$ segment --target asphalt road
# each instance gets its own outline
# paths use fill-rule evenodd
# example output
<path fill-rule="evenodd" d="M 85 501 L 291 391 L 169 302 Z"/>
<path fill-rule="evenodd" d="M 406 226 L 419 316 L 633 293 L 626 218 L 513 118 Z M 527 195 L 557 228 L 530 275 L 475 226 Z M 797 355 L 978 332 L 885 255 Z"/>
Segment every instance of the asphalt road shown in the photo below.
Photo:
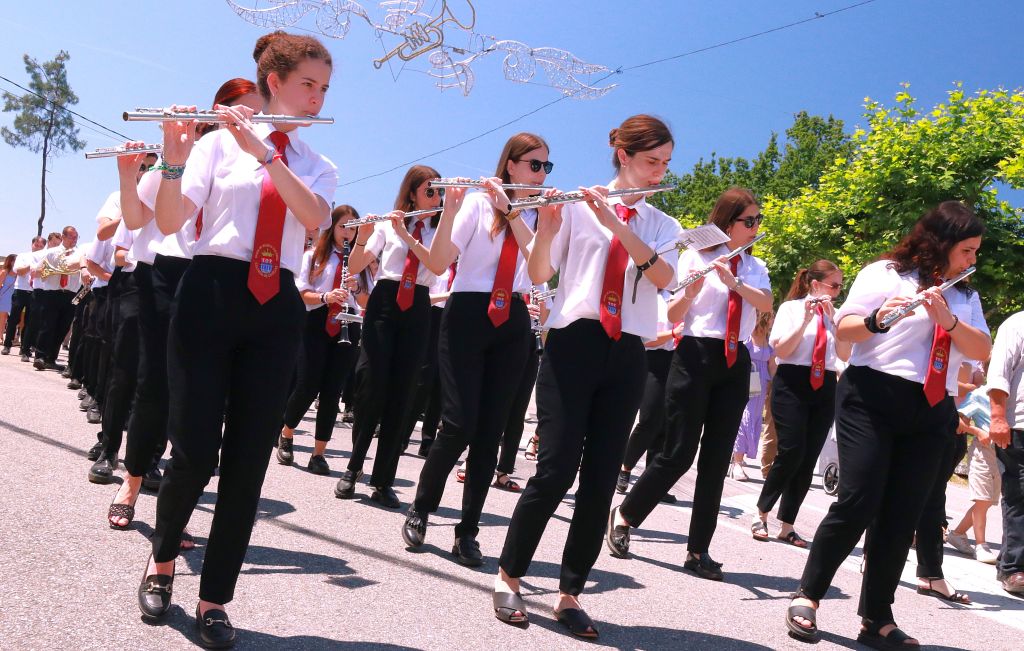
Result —
<path fill-rule="evenodd" d="M 479 538 L 486 561 L 482 568 L 469 569 L 456 564 L 449 553 L 462 491 L 453 474 L 422 551 L 408 552 L 400 536 L 403 514 L 373 505 L 362 483 L 355 501 L 337 501 L 332 492 L 351 441 L 348 427 L 339 425 L 328 451 L 332 478 L 311 475 L 303 468 L 312 446 L 313 421 L 307 417 L 296 437 L 296 467 L 270 466 L 249 551 L 229 614 L 239 633 L 238 649 L 565 649 L 604 646 L 622 649 L 718 649 L 811 648 L 786 636 L 783 615 L 806 558 L 806 552 L 780 542 L 760 543 L 750 539 L 749 523 L 761 482 L 728 481 L 711 555 L 725 563 L 725 582 L 704 581 L 682 570 L 694 472 L 683 477 L 673 492 L 681 499 L 676 506 L 660 506 L 633 538 L 634 559 L 621 560 L 602 553 L 582 600 L 602 635 L 592 644 L 571 638 L 551 616 L 563 543 L 573 506 L 571 492 L 550 522 L 524 588 L 532 620 L 527 628 L 515 628 L 493 618 L 490 598 L 496 561 L 517 495 L 492 489 Z M 88 484 L 86 452 L 96 438 L 63 379 L 53 372 L 37 372 L 13 355 L 0 358 L 0 516 L 0 647 L 7 649 L 190 648 L 196 639 L 193 620 L 203 548 L 215 498 L 215 477 L 190 523 L 200 547 L 179 557 L 172 612 L 161 625 L 141 621 L 134 594 L 145 566 L 156 498 L 144 492 L 130 532 L 109 530 L 104 515 L 117 487 Z M 914 557 L 906 566 L 894 609 L 899 625 L 931 649 L 1019 649 L 1024 628 L 1024 601 L 1005 594 L 995 580 L 994 569 L 947 549 L 945 572 L 958 589 L 971 593 L 973 606 L 956 606 L 914 593 Z M 856 648 L 859 548 L 840 570 L 817 619 L 824 633 L 817 649 Z M 831 501 L 816 482 L 798 521 L 798 531 L 810 538 Z M 406 454 L 401 461 L 396 489 L 404 502 L 411 500 L 422 459 Z M 965 487 L 952 485 L 947 512 L 958 517 L 968 505 Z M 535 467 L 520 457 L 515 477 L 525 484 Z M 992 510 L 989 538 L 999 540 L 998 514 Z"/>

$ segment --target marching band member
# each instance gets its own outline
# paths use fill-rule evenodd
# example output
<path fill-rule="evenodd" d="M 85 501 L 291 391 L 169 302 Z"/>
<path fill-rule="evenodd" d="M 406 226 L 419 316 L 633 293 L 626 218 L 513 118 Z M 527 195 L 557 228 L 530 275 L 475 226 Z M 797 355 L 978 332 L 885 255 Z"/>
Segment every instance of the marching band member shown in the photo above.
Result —
<path fill-rule="evenodd" d="M 370 485 L 374 488 L 370 499 L 388 508 L 398 508 L 401 504 L 392 487 L 402 449 L 403 428 L 410 409 L 419 370 L 427 353 L 429 326 L 429 289 L 437 278 L 428 266 L 429 249 L 439 219 L 438 215 L 423 215 L 411 225 L 399 213 L 436 208 L 441 205 L 442 193 L 428 186 L 428 181 L 439 177 L 437 170 L 417 164 L 408 170 L 401 184 L 395 203 L 396 215 L 389 223 L 367 224 L 359 228 L 349 262 L 350 272 L 359 273 L 379 254 L 382 258 L 376 284 L 367 304 L 361 336 L 361 350 L 355 373 L 356 384 L 355 421 L 352 428 L 353 448 L 347 469 L 335 487 L 335 496 L 344 500 L 354 497 L 356 483 L 363 473 L 363 465 L 377 425 L 380 429 Z"/>
<path fill-rule="evenodd" d="M 403 540 L 414 548 L 424 544 L 428 515 L 438 509 L 448 474 L 468 446 L 461 522 L 456 525 L 453 552 L 459 564 L 481 566 L 483 559 L 477 539 L 480 519 L 497 460 L 498 448 L 534 339 L 524 298 L 531 286 L 526 263 L 537 210 L 511 211 L 511 199 L 502 188 L 501 183 L 540 184 L 552 167 L 546 142 L 532 133 L 519 133 L 509 138 L 497 162 L 496 177 L 485 181 L 486 191 L 465 195 L 457 214 L 445 213 L 431 247 L 430 264 L 438 272 L 449 267 L 458 256 L 459 264 L 442 319 L 438 352 L 442 389 L 442 427 L 421 470 L 415 498 L 402 529 Z M 530 191 L 512 191 L 513 197 Z"/>
<path fill-rule="evenodd" d="M 277 460 L 284 465 L 291 465 L 293 458 L 292 446 L 295 429 L 315 399 L 319 396 L 317 413 L 314 449 L 306 467 L 315 474 L 327 475 L 331 472 L 324 454 L 337 420 L 339 400 L 346 381 L 355 364 L 359 348 L 360 324 L 347 324 L 348 338 L 342 341 L 343 325 L 335 318 L 347 305 L 350 313 L 358 313 L 359 307 L 344 280 L 346 257 L 356 230 L 345 226 L 347 222 L 360 217 L 350 205 L 341 205 L 332 210 L 332 227 L 321 234 L 315 248 L 304 252 L 300 274 L 297 278 L 298 288 L 306 309 L 306 325 L 298 358 L 297 379 L 284 411 L 284 424 L 278 446 Z"/>
<path fill-rule="evenodd" d="M 119 200 L 124 220 L 128 227 L 138 230 L 132 250 L 137 265 L 134 273 L 138 295 L 139 352 L 133 417 L 129 420 L 124 461 L 127 474 L 111 504 L 123 515 L 117 520 L 123 529 L 134 518 L 134 505 L 143 486 L 151 490 L 159 490 L 161 478 L 158 463 L 166 447 L 169 393 L 167 383 L 167 338 L 175 293 L 192 256 L 192 247 L 202 234 L 202 212 L 188 216 L 182 228 L 170 234 L 162 233 L 154 217 L 154 209 L 161 178 L 160 170 L 151 171 L 140 180 L 135 177 L 139 157 L 122 156 L 117 159 L 120 182 Z M 215 95 L 214 106 L 245 105 L 257 112 L 264 102 L 255 84 L 247 79 L 236 78 L 223 83 Z M 197 134 L 202 130 L 210 134 L 216 127 L 215 123 L 197 126 Z M 183 549 L 195 546 L 186 530 L 183 534 Z"/>
<path fill-rule="evenodd" d="M 793 525 L 811 482 L 816 462 L 834 421 L 837 359 L 848 360 L 851 346 L 848 342 L 836 342 L 833 301 L 841 292 L 843 280 L 842 271 L 830 260 L 820 260 L 799 271 L 784 302 L 779 307 L 768 339 L 778 361 L 771 396 L 771 406 L 778 438 L 778 453 L 762 487 L 757 506 L 759 511 L 750 527 L 755 540 L 768 541 L 767 517 L 773 507 L 781 499 L 778 516 L 782 526 L 777 538 L 799 547 L 807 547 L 807 542 L 794 531 Z"/>
<path fill-rule="evenodd" d="M 66 271 L 70 273 L 52 273 L 46 277 L 36 276 L 35 286 L 41 289 L 39 322 L 34 324 L 37 328 L 36 353 L 33 365 L 38 370 L 64 370 L 64 366 L 56 363 L 60 348 L 74 318 L 75 311 L 71 301 L 81 286 L 79 252 L 77 248 L 78 232 L 73 226 L 67 226 L 61 231 L 59 244 L 43 250 L 34 271 L 39 275 L 45 267 Z"/>
<path fill-rule="evenodd" d="M 769 311 L 773 303 L 766 266 L 761 260 L 745 252 L 725 262 L 725 253 L 750 243 L 756 235 L 762 218 L 754 196 L 747 189 L 729 188 L 719 197 L 708 219 L 731 238 L 726 244 L 702 250 L 687 250 L 679 259 L 679 280 L 711 264 L 715 272 L 692 284 L 669 304 L 668 317 L 672 323 L 685 320 L 682 339 L 676 349 L 666 382 L 666 444 L 635 484 L 621 505 L 610 513 L 606 543 L 614 556 L 628 558 L 631 527 L 638 527 L 692 464 L 700 448 L 700 453 L 684 567 L 705 579 L 722 580 L 721 564 L 713 561 L 708 552 L 716 527 L 723 486 L 740 422 L 748 399 L 750 367 L 749 352 L 742 342 L 750 337 L 759 311 Z"/>
<path fill-rule="evenodd" d="M 838 340 L 854 343 L 849 365 L 838 381 L 836 425 L 840 464 L 839 497 L 819 526 L 798 589 L 786 615 L 790 635 L 805 640 L 817 640 L 816 610 L 841 562 L 848 556 L 870 523 L 872 531 L 864 551 L 867 558 L 858 613 L 863 619 L 858 642 L 877 649 L 917 647 L 917 643 L 896 626 L 891 607 L 915 528 L 938 471 L 947 436 L 958 424 L 952 396 L 957 390 L 956 370 L 964 358 L 987 359 L 992 344 L 976 293 L 964 284 L 941 293 L 936 285 L 975 264 L 985 224 L 965 205 L 949 200 L 924 214 L 896 247 L 860 271 L 836 317 Z M 883 328 L 887 315 L 908 303 L 920 292 L 926 300 L 922 308 Z"/>
<path fill-rule="evenodd" d="M 164 167 L 154 211 L 160 231 L 169 234 L 181 229 L 189 217 L 203 210 L 203 230 L 178 289 L 168 337 L 169 437 L 173 451 L 159 491 L 152 554 L 137 593 L 143 616 L 158 619 L 170 609 L 174 567 L 182 532 L 219 460 L 218 496 L 204 561 L 196 616 L 202 642 L 209 646 L 230 646 L 236 636 L 224 608 L 231 601 L 252 530 L 262 485 L 285 404 L 301 335 L 303 306 L 293 279 L 300 266 L 306 229 L 328 226 L 330 201 L 337 183 L 336 167 L 297 137 L 295 124 L 253 124 L 251 108 L 236 106 L 217 109 L 225 126 L 194 145 L 195 122 L 167 122 L 164 126 Z M 260 37 L 254 50 L 258 84 L 269 114 L 316 115 L 322 106 L 332 73 L 331 53 L 315 38 L 276 32 Z"/>
<path fill-rule="evenodd" d="M 23 313 L 25 325 L 21 333 L 19 353 L 23 361 L 27 361 L 31 350 L 33 333 L 29 327 L 32 322 L 32 306 L 33 290 L 31 272 L 33 265 L 33 254 L 43 249 L 46 243 L 45 239 L 37 236 L 31 240 L 31 251 L 19 254 L 15 260 L 13 272 L 16 277 L 12 299 L 12 307 L 7 324 L 3 345 L 2 354 L 9 354 L 14 342 L 14 337 Z"/>
<path fill-rule="evenodd" d="M 529 480 L 512 516 L 500 560 L 493 598 L 494 613 L 502 622 L 519 623 L 527 621 L 526 607 L 519 592 L 520 578 L 526 575 L 545 527 L 579 471 L 579 485 L 564 553 L 555 616 L 576 635 L 594 639 L 599 634 L 578 599 L 600 550 L 603 527 L 613 495 L 618 467 L 641 397 L 646 369 L 643 340 L 656 338 L 657 291 L 672 282 L 676 259 L 661 259 L 656 252 L 667 247 L 673 250 L 681 232 L 679 224 L 637 195 L 608 200 L 600 187 L 586 190 L 587 204 L 573 204 L 541 214 L 528 265 L 532 282 L 542 284 L 559 272 L 558 290 L 548 323 L 549 329 L 537 383 L 538 433 L 540 441 L 536 475 Z M 673 149 L 673 138 L 667 126 L 655 117 L 637 114 L 609 133 L 616 176 L 609 189 L 656 185 L 664 177 Z"/>

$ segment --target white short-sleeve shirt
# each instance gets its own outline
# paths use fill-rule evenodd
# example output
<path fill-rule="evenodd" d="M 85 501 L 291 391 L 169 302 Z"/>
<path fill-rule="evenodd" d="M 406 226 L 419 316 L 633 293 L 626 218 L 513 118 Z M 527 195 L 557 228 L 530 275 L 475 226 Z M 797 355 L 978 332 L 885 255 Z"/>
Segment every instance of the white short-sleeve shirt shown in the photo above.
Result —
<path fill-rule="evenodd" d="M 100 267 L 108 273 L 112 273 L 114 269 L 114 260 L 113 260 L 115 248 L 113 236 L 105 240 L 95 240 L 86 248 L 86 259 Z M 109 281 L 96 277 L 93 282 L 92 289 L 98 289 L 106 286 Z"/>
<path fill-rule="evenodd" d="M 769 338 L 769 342 L 774 350 L 780 342 L 793 334 L 797 329 L 803 327 L 798 345 L 788 357 L 777 357 L 778 364 L 790 364 L 810 367 L 814 344 L 816 338 L 819 319 L 817 315 L 803 326 L 806 297 L 783 302 L 777 310 Z M 837 359 L 835 343 L 835 324 L 825 315 L 826 343 L 825 368 L 830 371 L 837 371 L 836 361 Z"/>
<path fill-rule="evenodd" d="M 560 273 L 558 289 L 546 326 L 552 329 L 565 327 L 580 319 L 598 319 L 604 276 L 612 235 L 584 202 L 566 204 L 562 210 L 562 226 L 551 242 L 551 266 Z M 644 341 L 657 337 L 657 288 L 642 274 L 636 286 L 635 302 L 633 290 L 637 272 L 636 263 L 629 258 L 624 274 L 622 306 L 622 332 L 640 336 Z M 630 207 L 637 209 L 637 216 L 630 220 L 629 229 L 655 252 L 674 247 L 682 231 L 678 222 L 642 199 Z M 667 255 L 663 258 L 675 272 L 677 260 L 675 255 Z M 609 203 L 622 203 L 613 197 Z"/>
<path fill-rule="evenodd" d="M 310 280 L 310 274 L 313 264 L 314 249 L 308 250 L 303 254 L 300 272 L 295 278 L 296 287 L 300 291 L 311 291 L 319 294 L 332 291 L 335 276 L 340 261 L 338 248 L 332 248 L 332 251 L 319 275 Z M 347 303 L 353 313 L 358 313 L 359 307 L 351 290 Z M 322 303 L 305 305 L 307 312 L 323 307 Z"/>
<path fill-rule="evenodd" d="M 15 276 L 14 290 L 32 291 L 31 271 L 30 272 Z M 15 267 L 22 266 L 27 266 L 33 269 L 37 261 L 35 257 L 35 253 L 30 251 L 18 254 L 15 263 Z"/>
<path fill-rule="evenodd" d="M 121 218 L 122 214 L 120 203 L 120 190 L 110 193 L 96 215 L 96 222 L 99 224 L 106 219 L 112 220 Z"/>
<path fill-rule="evenodd" d="M 60 290 L 76 292 L 81 288 L 81 274 L 77 272 L 67 275 L 53 274 L 46 278 L 35 278 L 33 287 L 49 291 Z M 43 261 L 44 257 L 49 259 L 51 264 L 58 265 L 62 257 L 69 262 L 79 260 L 82 251 L 76 247 L 66 250 L 61 243 L 53 247 L 47 248 L 37 252 L 36 265 Z M 65 287 L 60 286 L 61 277 L 67 277 L 67 283 Z"/>
<path fill-rule="evenodd" d="M 485 193 L 477 192 L 467 196 L 454 220 L 451 240 L 460 253 L 458 271 L 451 292 L 491 292 L 506 236 L 503 231 L 492 237 L 491 232 L 495 212 Z M 527 269 L 527 262 L 523 255 L 518 253 L 512 286 L 512 292 L 528 293 L 531 285 Z M 521 217 L 532 230 L 535 225 L 537 213 L 535 209 L 524 210 Z M 515 237 L 510 232 L 507 237 Z"/>
<path fill-rule="evenodd" d="M 214 255 L 245 261 L 251 260 L 264 174 L 267 173 L 256 159 L 240 149 L 233 137 L 227 130 L 218 130 L 203 137 L 195 146 L 188 160 L 182 183 L 182 193 L 204 212 L 202 234 L 192 248 L 192 255 Z M 318 154 L 299 138 L 296 131 L 290 132 L 286 153 L 289 168 L 316 195 L 330 205 L 337 185 L 337 170 L 330 160 Z M 285 217 L 280 253 L 281 267 L 295 273 L 299 273 L 307 230 L 289 209 Z M 273 126 L 261 123 L 253 127 L 268 146 L 273 146 L 269 137 Z M 324 230 L 330 227 L 331 217 L 327 214 L 319 227 Z"/>
<path fill-rule="evenodd" d="M 187 217 L 181 229 L 170 235 L 164 235 L 159 229 L 155 218 L 146 223 L 141 229 L 137 229 L 132 253 L 138 261 L 152 265 L 157 255 L 188 259 L 192 258 L 192 247 L 196 240 L 196 222 L 197 213 Z M 161 177 L 159 171 L 153 170 L 145 174 L 138 185 L 138 194 L 142 203 L 151 210 L 155 208 L 156 199 Z"/>
<path fill-rule="evenodd" d="M 854 344 L 849 362 L 850 366 L 866 366 L 885 373 L 923 384 L 928 367 L 935 325 L 922 306 L 913 313 L 893 325 L 888 333 L 874 334 L 866 340 Z M 912 297 L 918 293 L 919 279 L 916 271 L 902 275 L 892 268 L 890 260 L 881 260 L 865 266 L 857 275 L 846 300 L 836 314 L 836 324 L 846 316 L 866 317 L 890 298 L 899 296 Z M 985 320 L 978 292 L 954 287 L 943 294 L 952 312 L 963 322 L 988 333 L 989 329 Z M 957 371 L 965 358 L 954 342 L 951 347 L 946 383 L 947 393 L 957 395 Z"/>
<path fill-rule="evenodd" d="M 395 281 L 400 281 L 403 273 L 409 248 L 398 235 L 390 221 L 376 223 L 373 232 L 365 244 L 365 250 L 382 258 L 376 280 L 385 279 Z M 417 274 L 416 284 L 432 288 L 437 278 L 420 259 Z M 429 249 L 436 231 L 431 225 L 431 216 L 427 215 L 422 219 L 423 227 L 421 233 L 421 241 L 424 247 Z M 415 222 L 411 222 L 408 228 L 410 235 L 414 232 Z"/>
<path fill-rule="evenodd" d="M 128 251 L 125 257 L 125 263 L 122 268 L 123 272 L 130 273 L 134 271 L 138 262 L 135 252 L 136 251 L 135 244 L 136 236 L 141 229 L 131 229 L 127 228 L 122 220 L 118 225 L 117 229 L 111 239 L 115 249 Z"/>
<path fill-rule="evenodd" d="M 683 330 L 684 336 L 705 337 L 726 340 L 729 289 L 714 270 L 704 276 L 703 286 L 686 313 Z M 730 252 L 726 244 L 703 250 L 686 250 L 680 257 L 678 267 L 678 281 L 682 281 L 693 272 L 709 266 L 713 260 Z M 770 282 L 766 266 L 762 260 L 745 252 L 739 255 L 737 277 L 747 285 L 756 289 L 771 291 Z M 757 320 L 757 311 L 748 301 L 742 300 L 739 341 L 746 341 L 750 339 Z"/>

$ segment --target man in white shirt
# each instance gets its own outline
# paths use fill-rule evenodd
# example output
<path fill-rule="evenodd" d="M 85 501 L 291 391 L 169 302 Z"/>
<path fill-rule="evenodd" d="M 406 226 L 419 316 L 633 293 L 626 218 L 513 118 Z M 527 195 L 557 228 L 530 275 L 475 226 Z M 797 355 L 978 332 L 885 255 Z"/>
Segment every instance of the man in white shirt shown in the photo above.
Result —
<path fill-rule="evenodd" d="M 44 290 L 42 294 L 43 307 L 37 327 L 36 355 L 34 365 L 37 370 L 65 370 L 62 366 L 56 364 L 59 349 L 72 323 L 75 311 L 71 301 L 81 285 L 80 274 L 76 272 L 69 274 L 52 274 L 45 278 L 37 277 L 35 284 Z M 48 264 L 52 266 L 63 266 L 73 270 L 79 269 L 81 265 L 80 257 L 76 251 L 78 236 L 77 230 L 72 226 L 66 226 L 62 231 L 60 245 L 45 250 L 34 271 L 41 273 Z"/>
<path fill-rule="evenodd" d="M 13 270 L 16 277 L 12 299 L 11 310 L 7 324 L 3 345 L 2 354 L 9 355 L 12 346 L 15 332 L 24 313 L 25 325 L 21 334 L 20 353 L 23 360 L 29 356 L 34 332 L 29 329 L 32 298 L 32 284 L 31 271 L 34 263 L 33 254 L 43 249 L 46 243 L 44 237 L 33 237 L 31 244 L 31 251 L 19 254 L 15 261 Z"/>
<path fill-rule="evenodd" d="M 1024 311 L 1011 316 L 1000 326 L 993 346 L 987 381 L 991 410 L 990 436 L 997 449 L 997 457 L 1002 464 L 1003 498 L 1002 504 L 1003 524 L 1003 541 L 997 567 L 997 577 L 1006 592 L 1024 596 L 1024 380 Z"/>

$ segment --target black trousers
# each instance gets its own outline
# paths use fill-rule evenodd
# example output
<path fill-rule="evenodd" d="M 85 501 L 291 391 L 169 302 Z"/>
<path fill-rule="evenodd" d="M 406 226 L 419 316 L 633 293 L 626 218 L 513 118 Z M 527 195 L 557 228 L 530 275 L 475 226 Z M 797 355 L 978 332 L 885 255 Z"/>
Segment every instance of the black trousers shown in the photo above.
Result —
<path fill-rule="evenodd" d="M 444 425 L 430 449 L 427 459 L 422 468 L 412 509 L 421 513 L 432 513 L 438 509 L 448 475 L 468 446 L 461 521 L 455 526 L 455 535 L 475 537 L 479 530 L 479 522 L 497 461 L 498 448 L 533 342 L 529 316 L 524 302 L 519 298 L 512 299 L 508 320 L 496 328 L 487 315 L 490 292 L 458 292 L 452 294 L 445 307 L 440 330 L 439 347 L 439 364 L 442 387 L 442 418 Z"/>
<path fill-rule="evenodd" d="M 959 462 L 965 455 L 967 448 L 966 436 L 957 434 L 954 428 L 948 432 L 944 453 L 940 462 L 939 470 L 917 525 L 915 549 L 918 563 L 917 577 L 936 579 L 945 578 L 942 570 L 944 541 L 942 533 L 947 524 L 945 507 L 947 485 Z M 870 527 L 867 535 L 872 535 Z"/>
<path fill-rule="evenodd" d="M 764 482 L 757 505 L 760 512 L 768 514 L 781 499 L 778 515 L 779 521 L 792 525 L 808 492 L 817 460 L 834 420 L 837 377 L 834 371 L 825 371 L 822 386 L 816 390 L 810 386 L 810 366 L 782 364 L 778 367 L 772 386 L 771 407 L 778 438 L 777 456 Z"/>
<path fill-rule="evenodd" d="M 403 448 L 407 446 L 415 427 L 415 423 L 422 413 L 424 419 L 423 430 L 421 430 L 421 441 L 432 440 L 436 437 L 437 420 L 435 420 L 427 438 L 427 419 L 426 412 L 437 387 L 437 395 L 440 396 L 440 383 L 438 361 L 438 346 L 443 308 L 431 304 L 430 311 L 430 326 L 426 358 L 418 373 L 414 397 L 411 406 L 408 421 L 404 424 L 403 443 Z M 438 417 L 441 412 L 437 411 Z"/>
<path fill-rule="evenodd" d="M 873 532 L 864 549 L 868 560 L 862 581 L 859 616 L 878 622 L 893 622 L 891 605 L 919 518 L 935 480 L 951 428 L 955 428 L 957 416 L 952 398 L 946 398 L 933 407 L 928 405 L 921 384 L 861 366 L 849 366 L 838 382 L 836 421 L 840 474 L 838 498 L 816 531 L 800 584 L 802 593 L 814 601 L 823 598 L 839 566 L 853 549 L 870 523 Z"/>
<path fill-rule="evenodd" d="M 68 344 L 68 367 L 73 376 L 75 367 L 78 365 L 77 359 L 83 339 L 83 335 L 86 323 L 85 319 L 89 293 L 86 293 L 84 297 L 77 304 L 73 304 L 74 314 L 71 330 L 71 335 Z"/>
<path fill-rule="evenodd" d="M 381 489 L 393 484 L 402 447 L 405 424 L 411 407 L 417 374 L 427 353 L 429 318 L 429 295 L 427 286 L 416 285 L 413 304 L 405 312 L 399 309 L 396 300 L 399 285 L 397 281 L 381 280 L 375 286 L 368 301 L 363 325 L 361 350 L 355 373 L 357 385 L 353 430 L 353 449 L 348 465 L 349 470 L 361 472 L 377 423 L 380 429 L 370 484 Z"/>
<path fill-rule="evenodd" d="M 32 307 L 26 320 L 25 332 L 22 334 L 23 346 L 25 337 L 29 338 L 27 351 L 31 353 L 36 353 L 39 336 L 39 331 L 43 318 L 43 314 L 46 307 L 46 303 L 43 297 L 45 291 L 37 287 L 32 289 Z"/>
<path fill-rule="evenodd" d="M 139 297 L 134 273 L 122 273 L 111 309 L 114 331 L 108 379 L 103 403 L 102 440 L 104 445 L 102 456 L 116 461 L 134 398 L 138 374 L 139 354 Z"/>
<path fill-rule="evenodd" d="M 89 395 L 101 402 L 105 397 L 107 383 L 108 379 L 113 341 L 113 307 L 117 293 L 117 283 L 120 279 L 121 272 L 120 268 L 116 268 L 107 287 L 97 290 L 96 306 L 90 321 L 94 345 L 90 348 L 89 375 L 84 383 Z"/>
<path fill-rule="evenodd" d="M 183 274 L 177 295 L 168 337 L 169 437 L 173 451 L 159 491 L 155 531 L 152 538 L 155 562 L 169 562 L 178 556 L 181 534 L 219 460 L 218 495 L 204 561 L 198 597 L 221 605 L 231 601 L 253 527 L 262 486 L 287 397 L 287 390 L 300 340 L 304 308 L 290 271 L 280 270 L 280 292 L 261 306 L 247 288 L 249 263 L 215 256 L 196 256 Z"/>
<path fill-rule="evenodd" d="M 94 316 L 94 309 L 92 305 L 96 299 L 92 291 L 88 291 L 81 299 L 76 309 L 76 320 L 71 340 L 68 366 L 71 378 L 82 381 L 87 371 L 90 352 L 90 344 L 89 337 L 91 322 Z"/>
<path fill-rule="evenodd" d="M 1024 571 L 1024 429 L 1013 429 L 1010 444 L 1006 449 L 996 448 L 997 456 L 1002 465 L 1002 496 L 1003 538 L 997 568 L 999 578 L 1005 577 L 1011 574 Z"/>
<path fill-rule="evenodd" d="M 67 290 L 48 290 L 42 292 L 42 306 L 35 345 L 37 349 L 36 358 L 51 363 L 55 363 L 62 343 L 69 330 L 75 316 L 75 307 L 70 303 L 75 293 Z"/>
<path fill-rule="evenodd" d="M 674 353 L 666 384 L 666 439 L 664 448 L 645 469 L 621 505 L 620 513 L 631 526 L 639 527 L 663 497 L 692 465 L 699 449 L 698 472 L 693 501 L 687 545 L 688 552 L 704 554 L 708 550 L 715 531 L 723 487 L 737 433 L 748 398 L 750 364 L 749 353 L 745 346 L 739 346 L 735 362 L 731 368 L 726 365 L 723 339 L 684 336 Z"/>
<path fill-rule="evenodd" d="M 359 350 L 360 326 L 356 324 L 349 324 L 349 338 L 351 343 L 340 343 L 337 336 L 332 337 L 327 334 L 325 326 L 329 308 L 321 307 L 305 313 L 305 329 L 299 353 L 296 383 L 290 394 L 284 413 L 284 424 L 292 429 L 297 426 L 318 395 L 320 399 L 316 418 L 315 441 L 330 441 L 337 420 L 340 395 L 351 371 L 354 367 Z"/>
<path fill-rule="evenodd" d="M 549 520 L 580 472 L 573 513 L 562 557 L 559 590 L 568 594 L 579 595 L 599 555 L 622 454 L 642 396 L 646 365 L 643 345 L 639 337 L 624 333 L 618 341 L 609 338 L 597 320 L 580 319 L 565 327 L 549 331 L 537 382 L 537 394 L 539 450 L 536 472 L 523 491 L 512 516 L 500 559 L 500 567 L 513 578 L 525 576 Z"/>
<path fill-rule="evenodd" d="M 511 407 L 501 442 L 501 449 L 496 470 L 505 474 L 512 474 L 515 470 L 515 461 L 525 428 L 525 418 L 537 379 L 541 355 L 541 351 L 536 348 L 534 337 L 524 370 Z"/>
<path fill-rule="evenodd" d="M 655 455 L 663 449 L 665 437 L 665 390 L 667 379 L 673 356 L 673 350 L 645 350 L 647 361 L 647 374 L 643 397 L 640 407 L 637 423 L 628 440 L 622 466 L 632 470 L 644 453 L 648 453 L 648 462 L 652 461 Z"/>
<path fill-rule="evenodd" d="M 25 327 L 21 335 L 20 346 L 20 354 L 24 355 L 29 353 L 31 345 L 29 338 L 29 326 L 31 318 L 32 290 L 15 289 L 13 293 L 11 306 L 3 343 L 3 347 L 9 348 L 13 346 L 13 341 L 23 313 L 25 317 Z"/>
<path fill-rule="evenodd" d="M 174 305 L 174 298 L 181 279 L 190 263 L 189 259 L 157 255 L 152 265 L 140 263 L 133 274 L 137 279 L 139 302 L 139 345 L 138 380 L 135 390 L 135 412 L 129 424 L 124 465 L 131 476 L 142 476 L 162 457 L 167 444 L 168 398 L 168 373 L 167 369 L 168 333 Z"/>

